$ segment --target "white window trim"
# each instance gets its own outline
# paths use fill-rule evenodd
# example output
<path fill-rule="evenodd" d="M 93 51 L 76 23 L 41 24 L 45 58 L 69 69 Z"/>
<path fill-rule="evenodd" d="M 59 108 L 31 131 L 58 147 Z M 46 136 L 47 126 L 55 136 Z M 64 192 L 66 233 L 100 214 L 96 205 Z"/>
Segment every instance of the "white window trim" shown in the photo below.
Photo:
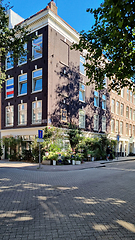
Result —
<path fill-rule="evenodd" d="M 33 43 L 34 39 L 32 42 L 32 61 L 39 59 L 43 57 L 43 34 L 41 34 L 36 37 L 38 37 L 42 36 L 42 56 L 41 56 L 34 58 L 34 54 Z"/>
<path fill-rule="evenodd" d="M 7 57 L 6 55 L 5 66 L 5 67 L 7 71 L 13 68 L 14 68 L 14 59 L 13 62 L 13 66 L 9 68 L 7 68 L 7 64 L 8 60 L 7 62 Z M 11 58 L 11 54 L 10 54 L 8 58 Z"/>
<path fill-rule="evenodd" d="M 83 76 L 86 76 L 86 72 L 84 67 L 84 73 L 83 73 L 80 71 L 80 74 L 82 74 Z M 80 55 L 80 57 L 84 58 L 84 63 L 83 64 L 85 64 L 85 57 L 84 56 Z M 79 64 L 81 62 L 82 63 L 82 61 L 80 60 Z M 79 66 L 80 66 L 80 65 Z M 80 69 L 79 70 L 80 70 Z"/>
<path fill-rule="evenodd" d="M 34 84 L 33 77 L 33 73 L 38 71 L 41 70 L 42 70 L 42 76 L 41 74 L 42 82 L 43 85 L 43 70 L 44 69 L 40 68 L 38 69 L 37 69 L 33 71 L 32 72 L 32 93 L 41 92 L 42 90 L 42 88 L 38 90 L 34 91 Z"/>
<path fill-rule="evenodd" d="M 28 76 L 27 75 L 27 73 L 25 73 L 18 76 L 18 96 L 27 95 L 27 93 L 22 93 L 24 94 L 19 93 L 20 91 L 20 83 L 19 78 L 24 75 Z M 26 80 L 22 81 L 21 84 L 23 82 L 24 83 L 28 81 Z"/>
<path fill-rule="evenodd" d="M 107 97 L 106 96 L 104 93 L 102 96 L 102 109 L 105 110 L 106 110 L 106 101 L 108 100 L 104 99 L 103 100 L 103 96 Z M 105 107 L 104 109 L 103 107 L 103 101 L 105 104 L 104 103 Z"/>
<path fill-rule="evenodd" d="M 27 107 L 27 105 L 27 103 L 21 103 L 23 104 L 18 104 L 18 125 L 21 126 L 19 125 L 23 126 L 21 125 L 27 125 L 27 120 L 26 122 L 26 123 L 19 123 L 19 113 L 22 111 L 26 112 L 26 119 L 27 119 L 27 108 L 26 109 L 26 110 L 20 110 L 19 112 L 19 106 L 22 105 L 26 104 Z"/>
<path fill-rule="evenodd" d="M 95 114 L 94 115 L 94 124 L 95 122 L 95 116 L 97 116 L 97 127 L 96 129 L 94 125 L 94 131 L 98 131 L 99 129 L 99 115 Z"/>
<path fill-rule="evenodd" d="M 18 59 L 18 66 L 20 66 L 27 63 L 27 60 L 21 63 L 19 62 L 19 59 Z M 26 47 L 24 48 L 24 52 L 25 50 L 27 51 L 27 43 L 25 43 L 26 44 Z M 26 55 L 26 56 L 28 56 Z M 25 45 L 24 45 L 25 46 Z"/>
<path fill-rule="evenodd" d="M 8 80 L 13 79 L 13 85 L 14 85 L 14 77 L 11 77 L 11 78 L 6 79 L 6 81 L 5 81 L 5 87 L 7 87 L 7 82 Z M 7 97 L 7 94 L 6 94 L 6 88 L 5 88 L 5 95 L 6 95 L 5 99 L 10 99 L 14 97 L 14 93 L 13 96 L 10 97 Z M 10 86 L 8 85 L 8 86 Z"/>
<path fill-rule="evenodd" d="M 14 125 L 14 105 L 10 105 L 12 106 L 6 106 L 5 110 L 6 120 L 5 118 L 6 122 L 6 124 L 5 122 L 6 127 L 13 127 Z M 7 124 L 7 108 L 10 108 L 8 107 L 13 107 L 13 123 L 11 124 Z"/>
<path fill-rule="evenodd" d="M 85 103 L 85 84 L 80 82 L 79 83 L 79 92 L 80 92 L 84 93 L 84 100 L 81 100 L 79 99 L 80 102 L 84 102 Z M 84 85 L 84 90 L 80 90 L 80 84 Z"/>
<path fill-rule="evenodd" d="M 106 116 L 102 116 L 102 132 L 106 132 Z M 103 129 L 103 122 L 105 125 L 105 129 Z M 105 118 L 105 121 L 103 121 L 103 118 Z"/>
<path fill-rule="evenodd" d="M 95 107 L 99 108 L 97 107 L 99 107 L 99 92 L 97 91 L 94 91 L 94 100 L 96 96 L 96 99 L 98 99 L 98 106 L 95 106 L 95 103 L 94 106 Z M 97 92 L 98 94 L 98 98 L 95 94 L 95 92 Z"/>
<path fill-rule="evenodd" d="M 37 100 L 39 101 L 33 101 L 32 104 L 32 125 L 37 125 L 42 123 L 42 100 Z M 38 103 L 36 102 L 41 102 L 41 121 L 39 122 L 33 122 L 33 103 L 35 102 Z M 36 109 L 37 109 L 37 108 L 36 107 Z"/>
<path fill-rule="evenodd" d="M 83 114 L 84 119 L 83 126 L 80 126 L 80 118 L 79 121 L 79 128 L 84 129 L 85 129 L 85 122 L 86 118 L 85 111 L 81 109 L 79 109 L 79 119 L 80 117 L 80 112 L 83 112 L 84 116 Z"/>

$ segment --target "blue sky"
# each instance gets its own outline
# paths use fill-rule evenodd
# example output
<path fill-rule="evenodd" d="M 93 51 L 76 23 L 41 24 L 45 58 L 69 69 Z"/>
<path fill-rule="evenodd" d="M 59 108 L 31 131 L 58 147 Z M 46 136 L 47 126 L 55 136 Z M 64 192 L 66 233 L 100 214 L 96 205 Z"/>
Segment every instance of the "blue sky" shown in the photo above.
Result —
<path fill-rule="evenodd" d="M 96 8 L 101 5 L 102 0 L 54 0 L 58 8 L 58 15 L 76 30 L 79 32 L 82 30 L 86 30 L 85 31 L 89 30 L 94 23 L 94 19 L 92 15 L 92 14 L 86 12 L 87 7 L 88 8 Z M 50 1 L 51 0 L 9 0 L 10 2 L 10 6 L 13 6 L 13 10 L 17 13 L 22 17 L 26 19 L 27 18 L 39 11 L 47 6 Z M 4 4 L 8 2 L 8 0 L 4 0 Z"/>

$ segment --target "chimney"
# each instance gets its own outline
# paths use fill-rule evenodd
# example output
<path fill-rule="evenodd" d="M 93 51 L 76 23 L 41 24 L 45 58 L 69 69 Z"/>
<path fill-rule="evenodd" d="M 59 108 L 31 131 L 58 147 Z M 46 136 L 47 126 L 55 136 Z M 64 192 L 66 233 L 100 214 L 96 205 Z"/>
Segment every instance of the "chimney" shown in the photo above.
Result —
<path fill-rule="evenodd" d="M 49 8 L 56 14 L 57 14 L 57 7 L 54 1 L 52 0 L 48 3 Z"/>

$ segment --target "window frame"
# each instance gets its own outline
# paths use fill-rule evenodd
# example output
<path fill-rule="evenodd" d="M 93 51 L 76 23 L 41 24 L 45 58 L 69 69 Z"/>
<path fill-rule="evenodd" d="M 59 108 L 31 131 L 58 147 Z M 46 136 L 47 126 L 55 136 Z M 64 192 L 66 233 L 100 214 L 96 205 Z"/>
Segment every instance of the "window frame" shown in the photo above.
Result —
<path fill-rule="evenodd" d="M 98 91 L 94 91 L 94 107 L 99 107 L 99 93 Z M 95 105 L 95 103 L 98 103 L 98 104 Z M 97 94 L 98 95 L 95 94 L 96 92 Z"/>
<path fill-rule="evenodd" d="M 106 132 L 106 116 L 102 116 L 102 132 Z M 104 121 L 103 119 L 104 117 Z"/>
<path fill-rule="evenodd" d="M 85 129 L 85 111 L 81 109 L 79 109 L 79 128 L 84 129 Z M 83 114 L 82 115 L 82 113 L 83 113 Z M 82 121 L 81 122 L 81 120 L 82 120 Z"/>
<path fill-rule="evenodd" d="M 36 100 L 38 101 L 33 101 L 32 104 L 32 124 L 41 124 L 42 123 L 42 100 Z M 41 117 L 39 120 L 38 117 L 38 112 L 39 114 L 38 109 L 40 109 L 41 111 Z M 37 113 L 36 111 L 35 117 L 35 121 L 34 118 L 33 109 L 35 109 L 36 109 Z M 41 105 L 39 108 L 38 105 L 39 101 L 41 104 Z M 34 108 L 33 107 L 33 106 L 36 102 L 36 107 Z"/>
<path fill-rule="evenodd" d="M 43 73 L 42 68 L 39 69 L 35 69 L 37 70 L 32 71 L 32 93 L 38 92 L 42 91 L 42 85 L 41 88 L 38 90 L 34 90 L 34 86 L 35 86 L 37 85 L 33 83 L 39 80 L 42 80 L 43 78 Z M 40 71 L 41 69 L 41 75 L 40 75 L 37 77 L 38 76 L 34 77 L 33 78 L 34 73 Z"/>
<path fill-rule="evenodd" d="M 114 133 L 115 131 L 115 121 L 112 117 L 111 122 L 111 133 Z M 113 129 L 112 126 L 112 122 L 113 124 Z"/>
<path fill-rule="evenodd" d="M 121 102 L 120 111 L 121 116 L 124 116 L 124 104 L 122 103 Z"/>
<path fill-rule="evenodd" d="M 116 114 L 119 115 L 120 113 L 120 102 L 118 101 L 116 101 Z M 118 105 L 117 106 L 117 104 L 118 104 Z"/>
<path fill-rule="evenodd" d="M 84 83 L 79 83 L 79 101 L 84 102 L 85 102 L 85 85 Z M 80 98 L 80 92 L 82 94 L 83 100 L 81 99 Z M 81 84 L 82 85 L 84 86 L 84 89 L 80 88 Z"/>
<path fill-rule="evenodd" d="M 106 101 L 106 95 L 104 93 L 102 96 L 102 109 L 105 110 L 106 110 L 106 103 L 107 99 Z M 104 99 L 104 97 L 105 97 L 105 98 Z"/>
<path fill-rule="evenodd" d="M 99 129 L 99 115 L 95 114 L 94 115 L 94 131 L 98 131 Z"/>
<path fill-rule="evenodd" d="M 22 104 L 18 104 L 18 125 L 27 125 L 27 107 L 27 103 L 20 103 Z M 20 119 L 21 119 L 20 116 L 21 113 L 24 113 L 24 121 L 26 118 L 26 121 L 22 122 Z M 26 106 L 26 110 L 25 108 L 20 110 L 19 108 L 21 105 L 21 108 L 24 104 Z M 26 115 L 26 116 L 25 117 L 25 115 Z M 20 121 L 19 122 L 19 120 L 20 120 Z"/>
<path fill-rule="evenodd" d="M 25 56 L 21 56 L 18 60 L 18 65 L 20 66 L 27 63 L 27 43 L 25 43 L 24 46 L 24 50 L 26 53 L 26 55 Z M 25 57 L 26 59 L 25 61 Z M 24 60 L 23 62 L 22 59 L 23 61 L 24 58 Z M 21 59 L 20 61 L 21 58 L 22 60 Z M 21 60 L 22 62 L 21 61 L 20 63 Z"/>
<path fill-rule="evenodd" d="M 8 70 L 14 68 L 14 60 L 12 56 L 11 58 L 12 52 L 8 52 L 6 56 L 5 66 L 6 70 Z M 11 65 L 12 66 L 7 68 L 8 64 L 8 63 L 11 63 Z M 8 59 L 11 59 L 9 62 Z M 12 62 L 13 59 L 13 63 L 10 62 Z"/>
<path fill-rule="evenodd" d="M 112 100 L 111 103 L 112 101 L 111 108 L 111 112 L 114 113 L 115 113 L 115 100 L 113 98 Z M 114 103 L 114 104 L 113 105 L 113 103 Z"/>
<path fill-rule="evenodd" d="M 14 77 L 8 79 L 6 79 L 5 84 L 5 91 L 6 99 L 13 98 L 14 96 Z M 7 90 L 10 89 L 9 93 L 11 91 L 12 93 L 13 94 L 8 94 L 9 95 L 13 95 L 8 97 L 7 98 Z M 7 82 L 13 80 L 13 83 L 11 83 L 7 85 Z M 12 89 L 12 92 L 11 90 Z"/>
<path fill-rule="evenodd" d="M 80 56 L 80 66 L 79 64 L 80 68 L 80 73 L 83 75 L 85 75 L 85 68 L 83 64 L 85 64 L 85 59 L 81 54 Z M 83 67 L 83 72 L 82 70 Z"/>
<path fill-rule="evenodd" d="M 43 38 L 43 34 L 39 34 L 37 37 L 37 39 L 34 39 L 32 42 L 32 60 L 35 60 L 43 57 Z M 42 52 L 40 56 L 34 57 L 34 53 L 35 49 L 34 50 L 34 45 L 36 45 L 40 46 L 41 50 L 41 52 Z M 38 45 L 37 43 L 33 43 L 35 42 L 39 39 L 40 39 L 41 36 L 42 38 L 42 40 L 40 41 L 39 41 Z M 40 45 L 41 42 L 41 46 Z"/>
<path fill-rule="evenodd" d="M 5 123 L 6 127 L 10 127 L 14 126 L 14 105 L 9 105 L 11 106 L 6 106 L 5 111 L 6 118 L 5 119 Z M 10 119 L 11 117 L 12 122 L 11 120 L 11 124 L 8 124 L 7 121 L 7 110 L 8 108 L 12 108 L 12 111 L 10 111 L 11 115 L 9 118 Z"/>
<path fill-rule="evenodd" d="M 26 83 L 27 83 L 27 73 L 25 73 L 18 76 L 18 96 L 26 95 L 27 94 L 27 90 L 26 93 L 21 93 L 20 90 L 22 85 Z M 25 79 L 21 81 L 19 80 L 22 76 L 26 75 L 26 79 Z"/>

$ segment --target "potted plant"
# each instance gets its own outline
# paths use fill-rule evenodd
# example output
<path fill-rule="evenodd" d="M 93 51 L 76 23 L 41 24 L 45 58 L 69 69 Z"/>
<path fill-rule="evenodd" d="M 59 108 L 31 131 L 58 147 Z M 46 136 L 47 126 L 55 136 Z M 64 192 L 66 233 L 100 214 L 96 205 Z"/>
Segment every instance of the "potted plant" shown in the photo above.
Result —
<path fill-rule="evenodd" d="M 77 165 L 81 164 L 81 161 L 83 157 L 82 153 L 78 153 L 80 152 L 76 153 L 75 158 L 75 164 Z"/>
<path fill-rule="evenodd" d="M 56 162 L 58 158 L 58 154 L 54 152 L 50 152 L 48 158 L 50 161 L 51 159 L 51 164 L 54 165 L 56 165 Z"/>
<path fill-rule="evenodd" d="M 45 165 L 51 165 L 51 160 L 47 158 L 49 157 L 47 156 L 43 156 L 42 164 Z"/>

